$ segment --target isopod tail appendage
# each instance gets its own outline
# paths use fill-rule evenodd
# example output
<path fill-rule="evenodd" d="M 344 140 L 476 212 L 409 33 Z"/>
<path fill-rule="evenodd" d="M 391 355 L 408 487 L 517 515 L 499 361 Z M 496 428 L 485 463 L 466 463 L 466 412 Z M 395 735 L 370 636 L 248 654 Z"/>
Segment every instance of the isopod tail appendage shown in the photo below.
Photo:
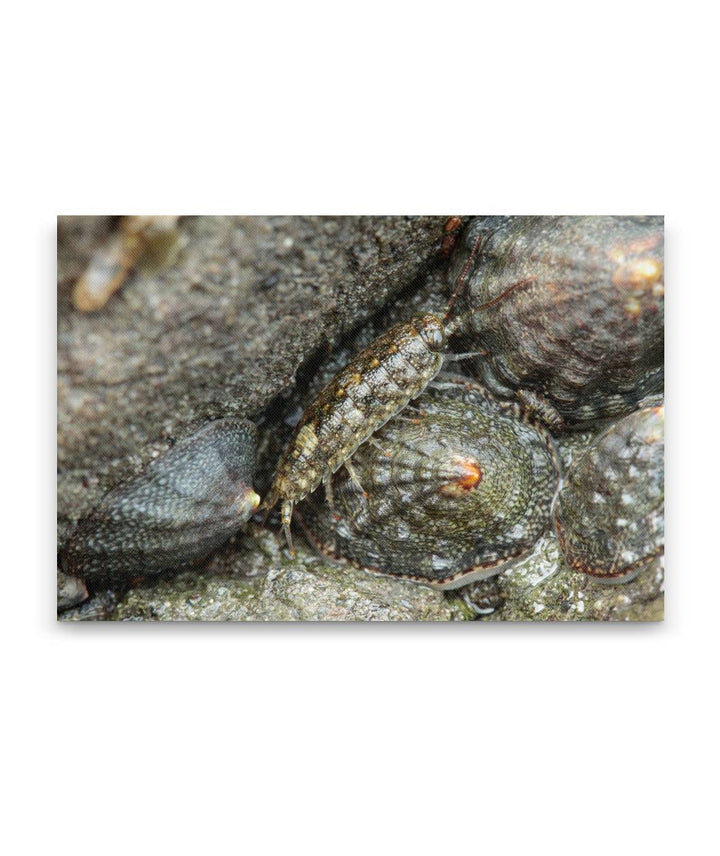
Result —
<path fill-rule="evenodd" d="M 349 459 L 344 464 L 345 468 L 347 471 L 351 481 L 365 499 L 368 499 L 368 494 L 363 487 L 358 474 L 356 470 Z"/>
<path fill-rule="evenodd" d="M 333 492 L 332 479 L 333 474 L 331 470 L 328 470 L 323 478 L 323 483 L 329 508 L 332 516 L 335 517 L 334 494 Z"/>
<path fill-rule="evenodd" d="M 294 503 L 292 500 L 285 500 L 282 504 L 281 518 L 282 522 L 282 527 L 288 546 L 290 554 L 293 558 L 295 555 L 294 547 L 293 545 L 290 526 Z"/>
<path fill-rule="evenodd" d="M 275 491 L 271 490 L 265 497 L 259 506 L 258 511 L 263 512 L 262 525 L 266 525 L 271 511 L 278 501 L 279 497 Z"/>

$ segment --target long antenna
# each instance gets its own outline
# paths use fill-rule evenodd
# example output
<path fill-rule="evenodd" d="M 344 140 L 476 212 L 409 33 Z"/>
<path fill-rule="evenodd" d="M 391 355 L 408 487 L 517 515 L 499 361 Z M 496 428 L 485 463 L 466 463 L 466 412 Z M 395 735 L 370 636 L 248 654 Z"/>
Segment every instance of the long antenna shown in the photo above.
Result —
<path fill-rule="evenodd" d="M 474 241 L 471 250 L 470 254 L 459 276 L 454 290 L 446 309 L 444 321 L 447 321 L 464 284 L 464 280 L 466 279 L 469 273 L 470 267 L 476 255 L 484 233 L 480 231 Z"/>
<path fill-rule="evenodd" d="M 538 276 L 532 275 L 509 286 L 497 296 L 482 304 L 469 310 L 445 325 L 445 331 L 447 335 L 451 335 L 457 330 L 467 317 L 477 312 L 484 310 L 505 299 L 511 293 L 517 289 L 528 285 L 536 281 Z"/>

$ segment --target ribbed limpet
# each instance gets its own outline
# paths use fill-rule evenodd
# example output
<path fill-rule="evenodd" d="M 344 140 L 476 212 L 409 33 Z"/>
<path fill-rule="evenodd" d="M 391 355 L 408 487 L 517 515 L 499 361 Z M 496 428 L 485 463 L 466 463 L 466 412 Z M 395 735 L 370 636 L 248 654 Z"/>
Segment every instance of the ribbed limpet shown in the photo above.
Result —
<path fill-rule="evenodd" d="M 315 495 L 301 506 L 302 517 L 313 540 L 325 551 L 340 555 L 367 569 L 451 589 L 498 572 L 509 562 L 527 552 L 547 526 L 559 475 L 551 440 L 544 431 L 522 420 L 517 406 L 496 403 L 477 383 L 443 374 L 435 384 L 352 455 L 352 474 L 342 469 L 332 478 L 332 507 Z"/>
<path fill-rule="evenodd" d="M 480 217 L 471 221 L 453 261 L 459 304 L 466 316 L 469 349 L 488 352 L 482 363 L 482 380 L 499 395 L 516 396 L 558 427 L 584 426 L 602 418 L 630 413 L 646 395 L 663 391 L 664 302 L 663 229 L 662 217 Z"/>
<path fill-rule="evenodd" d="M 138 475 L 109 492 L 79 524 L 70 539 L 64 557 L 65 571 L 82 578 L 128 579 L 135 575 L 185 567 L 205 557 L 222 544 L 247 521 L 260 502 L 252 487 L 257 430 L 253 424 L 244 419 L 228 418 L 209 423 L 153 461 Z"/>
<path fill-rule="evenodd" d="M 569 565 L 598 579 L 613 582 L 622 582 L 630 579 L 648 562 L 664 550 L 664 407 L 643 408 L 618 421 L 602 434 L 570 468 L 557 498 L 554 511 L 555 525 L 561 548 Z"/>

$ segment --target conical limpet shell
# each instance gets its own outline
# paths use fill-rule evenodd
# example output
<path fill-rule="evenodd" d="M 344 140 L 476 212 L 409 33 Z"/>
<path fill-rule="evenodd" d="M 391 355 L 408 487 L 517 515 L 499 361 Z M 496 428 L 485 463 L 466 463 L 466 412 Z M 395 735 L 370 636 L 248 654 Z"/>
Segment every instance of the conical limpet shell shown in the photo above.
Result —
<path fill-rule="evenodd" d="M 546 432 L 519 419 L 517 407 L 495 403 L 480 386 L 470 381 L 443 379 L 356 451 L 351 461 L 352 475 L 342 468 L 332 481 L 333 513 L 320 497 L 304 503 L 301 514 L 314 541 L 328 552 L 335 553 L 369 569 L 450 589 L 500 571 L 507 563 L 528 551 L 549 524 L 551 507 L 558 480 L 555 458 Z"/>
<path fill-rule="evenodd" d="M 588 425 L 599 419 L 630 413 L 646 395 L 662 392 L 664 339 L 664 266 L 662 217 L 596 217 L 481 217 L 471 221 L 453 261 L 453 277 L 458 283 L 459 306 L 470 314 L 464 319 L 468 350 L 486 350 L 481 366 L 482 380 L 496 393 L 511 396 L 519 391 L 526 404 L 535 399 L 538 413 L 554 411 L 558 424 L 566 427 Z"/>
<path fill-rule="evenodd" d="M 603 433 L 570 468 L 556 501 L 554 513 L 556 529 L 561 548 L 569 565 L 598 579 L 613 582 L 622 582 L 630 579 L 648 562 L 664 550 L 664 407 L 644 408 L 620 420 Z"/>
<path fill-rule="evenodd" d="M 228 418 L 211 422 L 189 437 L 182 440 L 150 464 L 138 475 L 109 492 L 85 519 L 80 521 L 68 544 L 64 559 L 66 571 L 81 578 L 128 579 L 135 575 L 185 567 L 208 555 L 223 543 L 247 521 L 260 501 L 252 487 L 257 429 L 247 420 Z"/>

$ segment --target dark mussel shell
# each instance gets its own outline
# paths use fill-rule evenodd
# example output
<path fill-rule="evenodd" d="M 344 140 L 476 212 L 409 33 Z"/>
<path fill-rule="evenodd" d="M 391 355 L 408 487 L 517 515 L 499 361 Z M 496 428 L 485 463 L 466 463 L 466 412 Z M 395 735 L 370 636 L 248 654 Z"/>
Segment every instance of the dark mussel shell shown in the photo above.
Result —
<path fill-rule="evenodd" d="M 483 381 L 498 394 L 513 395 L 520 391 L 519 400 L 545 402 L 556 427 L 588 426 L 599 419 L 630 413 L 645 396 L 662 391 L 664 339 L 663 217 L 522 217 L 479 217 L 470 222 L 453 263 L 452 276 L 459 289 L 460 311 L 469 313 L 465 321 L 469 350 L 486 350 L 481 367 Z"/>
<path fill-rule="evenodd" d="M 81 520 L 69 541 L 64 558 L 65 571 L 82 578 L 128 579 L 138 575 L 185 567 L 205 557 L 222 544 L 247 521 L 260 500 L 252 488 L 256 449 L 257 428 L 246 419 L 226 418 L 209 423 L 191 436 L 182 440 L 147 466 L 141 473 L 109 492 L 86 518 Z"/>
<path fill-rule="evenodd" d="M 556 530 L 563 554 L 571 567 L 607 581 L 625 581 L 631 579 L 640 568 L 664 550 L 664 407 L 644 408 L 620 420 L 598 437 L 582 456 L 570 468 L 556 501 L 554 512 Z"/>
<path fill-rule="evenodd" d="M 344 557 L 368 569 L 449 588 L 498 572 L 511 560 L 527 552 L 549 524 L 552 501 L 559 481 L 556 461 L 550 439 L 544 431 L 522 420 L 517 406 L 497 403 L 475 382 L 443 375 L 414 402 L 357 450 L 351 461 L 355 479 L 342 467 L 332 480 L 333 509 L 317 495 L 301 505 L 301 515 L 312 540 L 327 552 Z"/>

